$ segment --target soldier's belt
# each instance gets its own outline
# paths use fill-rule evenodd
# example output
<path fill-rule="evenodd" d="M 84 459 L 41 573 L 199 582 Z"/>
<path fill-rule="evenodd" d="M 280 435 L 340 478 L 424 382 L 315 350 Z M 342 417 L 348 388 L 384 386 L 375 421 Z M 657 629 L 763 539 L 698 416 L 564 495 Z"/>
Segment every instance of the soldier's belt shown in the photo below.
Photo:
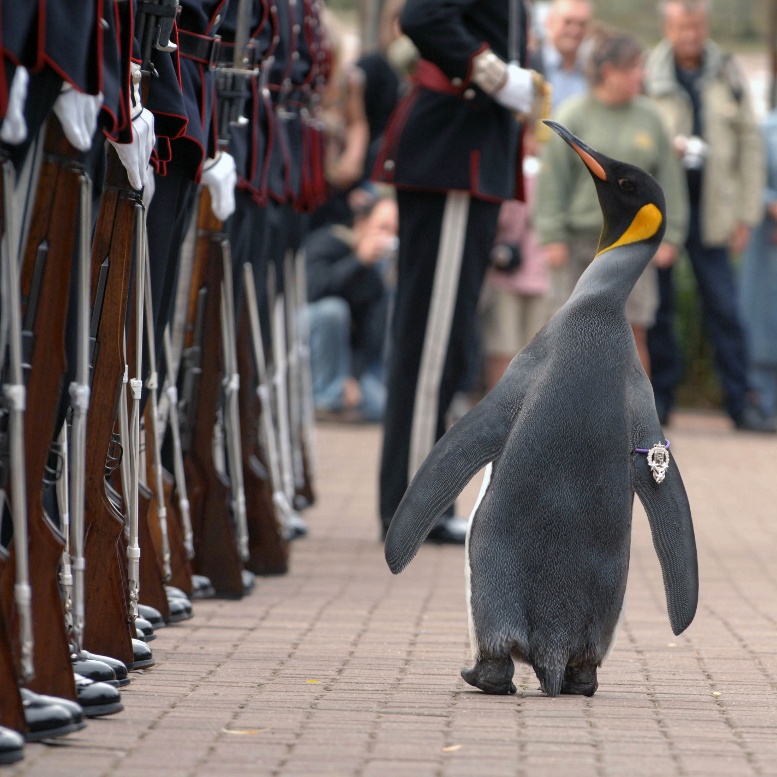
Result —
<path fill-rule="evenodd" d="M 206 36 L 179 29 L 178 34 L 178 43 L 180 56 L 193 60 L 211 69 L 218 63 L 222 44 L 220 36 Z"/>

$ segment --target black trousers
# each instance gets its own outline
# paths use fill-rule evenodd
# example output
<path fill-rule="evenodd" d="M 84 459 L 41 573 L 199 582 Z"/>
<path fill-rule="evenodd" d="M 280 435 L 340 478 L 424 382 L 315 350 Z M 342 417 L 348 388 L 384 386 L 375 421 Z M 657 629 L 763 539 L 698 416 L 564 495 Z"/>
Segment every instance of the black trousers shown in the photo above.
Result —
<path fill-rule="evenodd" d="M 383 447 L 380 471 L 380 515 L 383 526 L 388 526 L 411 478 L 435 443 L 444 434 L 446 412 L 454 395 L 472 369 L 478 299 L 496 232 L 499 204 L 473 199 L 464 192 L 437 193 L 399 190 L 397 196 L 399 211 L 399 240 L 397 292 L 392 323 Z"/>

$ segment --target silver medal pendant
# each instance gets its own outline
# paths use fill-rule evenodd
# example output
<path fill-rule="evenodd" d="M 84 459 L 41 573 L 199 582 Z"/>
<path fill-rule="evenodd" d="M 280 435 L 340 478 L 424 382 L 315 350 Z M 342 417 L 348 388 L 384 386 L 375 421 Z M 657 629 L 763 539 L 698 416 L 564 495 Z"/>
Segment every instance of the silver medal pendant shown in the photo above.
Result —
<path fill-rule="evenodd" d="M 660 483 L 665 479 L 665 475 L 670 462 L 670 457 L 666 446 L 661 443 L 657 443 L 647 452 L 647 462 L 652 471 L 653 477 L 656 483 Z"/>

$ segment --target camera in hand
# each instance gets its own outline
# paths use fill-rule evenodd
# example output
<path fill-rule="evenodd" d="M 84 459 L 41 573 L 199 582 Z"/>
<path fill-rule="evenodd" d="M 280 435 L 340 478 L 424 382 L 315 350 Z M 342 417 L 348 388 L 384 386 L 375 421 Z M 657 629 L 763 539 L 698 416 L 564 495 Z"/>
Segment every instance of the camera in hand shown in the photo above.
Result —
<path fill-rule="evenodd" d="M 522 259 L 521 251 L 519 245 L 507 244 L 495 244 L 491 251 L 490 258 L 491 264 L 494 269 L 506 273 L 510 273 L 515 270 L 521 265 Z"/>

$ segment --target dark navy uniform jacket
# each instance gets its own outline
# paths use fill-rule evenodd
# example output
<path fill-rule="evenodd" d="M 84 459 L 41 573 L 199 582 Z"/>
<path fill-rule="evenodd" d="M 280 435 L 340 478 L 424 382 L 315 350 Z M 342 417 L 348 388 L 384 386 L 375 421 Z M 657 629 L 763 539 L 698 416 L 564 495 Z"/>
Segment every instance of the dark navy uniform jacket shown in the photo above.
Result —
<path fill-rule="evenodd" d="M 509 0 L 408 0 L 401 17 L 401 27 L 418 48 L 422 58 L 414 86 L 397 107 L 388 126 L 373 175 L 377 179 L 404 188 L 438 191 L 463 190 L 478 198 L 497 201 L 521 196 L 520 151 L 520 126 L 509 110 L 499 105 L 470 80 L 473 57 L 489 47 L 503 60 L 508 61 Z M 519 23 L 520 62 L 526 59 L 526 14 L 523 3 L 518 1 Z"/>
<path fill-rule="evenodd" d="M 216 74 L 200 51 L 192 55 L 188 44 L 183 39 L 188 33 L 190 42 L 202 44 L 208 50 L 208 40 L 218 34 L 219 27 L 227 10 L 229 0 L 180 0 L 181 12 L 178 18 L 180 67 L 181 85 L 188 122 L 184 136 L 171 141 L 173 160 L 178 154 L 178 162 L 190 166 L 198 181 L 204 159 L 216 156 L 218 137 L 216 113 Z"/>

